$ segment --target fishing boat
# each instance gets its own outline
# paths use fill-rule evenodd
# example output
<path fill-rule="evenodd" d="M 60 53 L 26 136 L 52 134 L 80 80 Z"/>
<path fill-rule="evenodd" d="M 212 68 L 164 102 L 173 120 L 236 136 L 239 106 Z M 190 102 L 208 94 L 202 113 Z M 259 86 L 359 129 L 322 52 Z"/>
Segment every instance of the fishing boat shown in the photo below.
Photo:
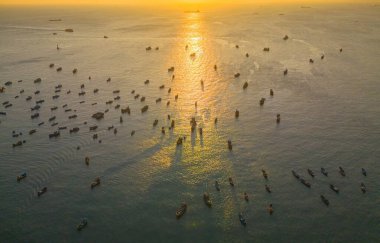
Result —
<path fill-rule="evenodd" d="M 326 176 L 328 176 L 328 172 L 324 169 L 326 168 L 321 167 L 321 173 Z"/>
<path fill-rule="evenodd" d="M 365 169 L 363 167 L 361 170 L 363 175 L 366 176 L 367 176 L 367 173 Z"/>
<path fill-rule="evenodd" d="M 43 194 L 47 192 L 47 187 L 43 187 L 40 191 L 37 192 L 38 197 L 39 197 Z"/>
<path fill-rule="evenodd" d="M 178 219 L 182 217 L 185 213 L 187 209 L 187 205 L 186 203 L 182 203 L 180 207 L 176 210 L 176 218 Z"/>
<path fill-rule="evenodd" d="M 365 193 L 366 193 L 366 187 L 364 183 L 363 184 L 362 182 L 360 187 L 362 192 Z"/>
<path fill-rule="evenodd" d="M 218 181 L 215 181 L 215 187 L 217 191 L 220 191 L 220 189 Z"/>
<path fill-rule="evenodd" d="M 308 169 L 307 170 L 310 176 L 314 178 L 315 176 L 312 170 Z"/>
<path fill-rule="evenodd" d="M 249 199 L 248 195 L 245 191 L 244 193 L 244 198 L 248 203 Z"/>
<path fill-rule="evenodd" d="M 311 186 L 311 184 L 304 179 L 302 177 L 300 180 L 302 184 L 303 184 L 307 187 L 310 188 Z"/>
<path fill-rule="evenodd" d="M 329 206 L 329 200 L 322 195 L 320 197 L 323 203 L 327 206 Z"/>
<path fill-rule="evenodd" d="M 81 221 L 79 225 L 77 226 L 77 230 L 80 231 L 86 227 L 88 223 L 87 219 L 86 218 L 82 218 L 84 219 L 81 219 Z"/>
<path fill-rule="evenodd" d="M 346 176 L 345 172 L 342 167 L 339 166 L 339 172 L 343 177 Z"/>
<path fill-rule="evenodd" d="M 229 184 L 232 186 L 234 186 L 234 183 L 231 177 L 229 177 L 228 181 L 229 179 Z"/>
<path fill-rule="evenodd" d="M 265 188 L 268 193 L 271 193 L 271 188 L 267 185 L 265 185 Z"/>
<path fill-rule="evenodd" d="M 300 177 L 293 169 L 292 172 L 293 176 L 297 179 L 300 179 Z"/>
<path fill-rule="evenodd" d="M 23 173 L 18 176 L 17 175 L 17 180 L 19 183 L 22 179 L 26 178 L 27 174 L 25 171 L 24 173 Z"/>
<path fill-rule="evenodd" d="M 265 179 L 268 179 L 268 175 L 264 169 L 262 169 L 262 174 Z"/>
<path fill-rule="evenodd" d="M 93 189 L 95 187 L 100 185 L 100 179 L 98 176 L 91 184 L 91 189 Z"/>
<path fill-rule="evenodd" d="M 332 184 L 330 184 L 330 190 L 331 188 L 334 192 L 339 193 L 339 188 L 338 188 Z"/>
<path fill-rule="evenodd" d="M 205 204 L 209 207 L 213 206 L 212 205 L 212 203 L 209 195 L 206 191 L 203 195 L 203 197 Z"/>
<path fill-rule="evenodd" d="M 242 225 L 245 226 L 246 226 L 247 223 L 246 222 L 245 218 L 244 218 L 242 213 L 239 213 L 238 217 L 239 215 L 239 219 Z"/>

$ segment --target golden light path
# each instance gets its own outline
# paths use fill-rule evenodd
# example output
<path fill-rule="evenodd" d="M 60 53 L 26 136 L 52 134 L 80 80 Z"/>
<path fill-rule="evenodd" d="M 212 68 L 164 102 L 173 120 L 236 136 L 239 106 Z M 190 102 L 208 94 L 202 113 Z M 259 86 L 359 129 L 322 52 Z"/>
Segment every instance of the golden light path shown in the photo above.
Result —
<path fill-rule="evenodd" d="M 200 13 L 185 13 L 182 21 L 182 25 L 173 43 L 172 51 L 166 58 L 166 67 L 175 66 L 175 78 L 171 81 L 172 73 L 168 73 L 166 84 L 172 89 L 170 97 L 171 104 L 168 109 L 163 115 L 170 114 L 175 121 L 175 130 L 161 137 L 147 138 L 141 145 L 142 149 L 158 145 L 160 149 L 150 156 L 139 163 L 136 173 L 144 176 L 144 180 L 136 182 L 140 192 L 146 192 L 153 183 L 153 178 L 162 173 L 167 174 L 166 183 L 183 185 L 187 188 L 191 188 L 192 193 L 188 192 L 186 189 L 172 192 L 178 196 L 177 200 L 184 200 L 197 205 L 204 206 L 201 200 L 203 191 L 210 191 L 212 196 L 215 190 L 214 182 L 217 178 L 221 184 L 226 184 L 229 176 L 235 177 L 232 165 L 233 153 L 228 152 L 227 145 L 226 131 L 218 131 L 218 127 L 214 123 L 215 116 L 225 121 L 225 110 L 217 108 L 228 106 L 219 104 L 229 101 L 225 94 L 230 82 L 223 82 L 221 72 L 214 70 L 214 65 L 219 63 L 216 57 L 214 41 Z M 217 203 L 223 213 L 215 215 L 222 226 L 226 227 L 234 216 L 232 213 L 237 204 L 238 199 L 236 195 L 231 195 Z M 191 133 L 190 121 L 192 117 L 196 118 L 198 124 L 196 132 Z M 186 136 L 186 140 L 182 146 L 176 147 L 177 137 Z M 189 221 L 187 227 L 198 227 L 203 223 L 198 221 Z M 200 137 L 199 127 L 203 127 L 203 135 Z M 175 93 L 179 95 L 178 101 L 174 102 Z M 169 126 L 171 121 L 167 120 L 165 126 Z M 193 194 L 194 188 L 200 194 Z M 205 83 L 202 87 L 201 80 Z M 166 98 L 161 102 L 166 103 Z M 197 100 L 197 107 L 194 105 Z M 195 52 L 195 56 L 190 55 Z"/>

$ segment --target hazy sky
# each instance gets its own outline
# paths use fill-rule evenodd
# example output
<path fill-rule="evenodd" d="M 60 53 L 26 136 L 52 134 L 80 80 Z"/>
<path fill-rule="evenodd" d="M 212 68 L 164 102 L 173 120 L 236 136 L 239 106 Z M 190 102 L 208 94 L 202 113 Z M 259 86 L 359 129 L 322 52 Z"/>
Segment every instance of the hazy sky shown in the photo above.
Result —
<path fill-rule="evenodd" d="M 114 4 L 143 5 L 153 5 L 157 4 L 162 5 L 176 5 L 178 6 L 185 5 L 219 4 L 235 4 L 239 3 L 244 4 L 250 3 L 255 4 L 278 3 L 284 4 L 285 3 L 297 3 L 301 4 L 324 3 L 379 3 L 380 0 L 0 0 L 0 4 L 48 4 L 52 5 L 71 4 Z"/>

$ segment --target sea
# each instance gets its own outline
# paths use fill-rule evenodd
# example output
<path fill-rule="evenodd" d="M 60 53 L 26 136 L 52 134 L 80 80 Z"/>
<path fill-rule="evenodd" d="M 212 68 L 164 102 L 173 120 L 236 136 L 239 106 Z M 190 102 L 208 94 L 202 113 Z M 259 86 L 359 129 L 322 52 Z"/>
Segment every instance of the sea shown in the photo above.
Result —
<path fill-rule="evenodd" d="M 0 98 L 0 136 L 0 242 L 380 242 L 380 226 L 380 7 L 372 4 L 341 5 L 261 5 L 187 11 L 181 10 L 117 6 L 0 6 L 0 87 L 6 87 Z M 176 211 L 184 201 L 187 205 L 186 213 L 177 220 Z M 310 189 L 292 175 L 292 169 L 310 185 Z M 83 217 L 89 222 L 82 231 L 76 230 Z M 209 208 L 203 199 L 204 192 L 209 193 L 212 204 Z M 99 120 L 92 118 L 95 112 L 104 112 L 104 118 Z M 98 176 L 102 182 L 91 190 L 90 185 Z M 25 171 L 28 176 L 19 182 L 15 179 Z M 330 201 L 328 207 L 321 201 L 321 194 Z M 330 189 L 330 183 L 340 189 L 339 194 Z M 37 196 L 42 187 L 47 187 L 47 193 Z M 244 216 L 246 226 L 239 221 L 239 212 Z M 196 122 L 195 130 L 190 130 L 192 117 Z M 30 110 L 42 99 L 39 110 Z M 75 127 L 80 128 L 76 134 L 68 132 Z M 366 193 L 361 192 L 361 182 L 366 186 Z M 215 189 L 215 180 L 219 182 L 220 192 Z M 61 136 L 49 138 L 57 130 Z M 129 106 L 130 114 L 120 112 Z M 345 171 L 345 177 L 339 173 L 339 166 Z M 321 173 L 322 166 L 328 173 L 328 177 Z M 177 145 L 178 138 L 183 138 L 183 144 Z M 272 203 L 273 215 L 267 212 Z M 249 196 L 249 201 L 244 200 L 244 192 Z M 97 126 L 96 130 L 90 132 L 90 126 Z M 233 188 L 229 183 L 230 176 L 234 183 Z M 267 173 L 267 180 L 263 176 L 262 169 Z M 266 191 L 265 184 L 271 189 L 271 193 Z M 147 104 L 148 111 L 140 111 Z M 232 151 L 228 147 L 228 139 L 232 145 Z M 39 117 L 30 119 L 37 112 Z"/>

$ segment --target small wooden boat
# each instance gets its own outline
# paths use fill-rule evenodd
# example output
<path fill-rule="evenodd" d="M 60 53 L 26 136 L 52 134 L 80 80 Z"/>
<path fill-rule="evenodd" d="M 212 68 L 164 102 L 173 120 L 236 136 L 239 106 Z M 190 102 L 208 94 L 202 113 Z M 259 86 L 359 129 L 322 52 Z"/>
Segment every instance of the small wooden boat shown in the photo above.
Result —
<path fill-rule="evenodd" d="M 315 176 L 312 170 L 308 169 L 307 170 L 310 176 L 314 178 Z"/>
<path fill-rule="evenodd" d="M 248 82 L 245 82 L 243 86 L 244 91 L 246 88 L 247 90 L 248 84 Z"/>
<path fill-rule="evenodd" d="M 176 210 L 176 218 L 178 219 L 182 217 L 185 213 L 187 209 L 187 205 L 186 203 L 182 203 L 180 207 Z"/>
<path fill-rule="evenodd" d="M 239 216 L 239 220 L 243 226 L 246 226 L 247 223 L 246 222 L 245 218 L 244 218 L 242 213 L 238 213 L 240 214 L 237 216 Z"/>
<path fill-rule="evenodd" d="M 269 214 L 272 215 L 274 211 L 273 209 L 273 205 L 271 203 L 268 207 L 268 209 L 267 209 Z"/>
<path fill-rule="evenodd" d="M 330 190 L 331 188 L 334 192 L 339 193 L 339 189 L 335 186 L 332 184 L 330 184 Z"/>
<path fill-rule="evenodd" d="M 29 131 L 29 135 L 31 135 L 35 133 L 36 133 L 36 129 L 33 129 Z"/>
<path fill-rule="evenodd" d="M 239 114 L 239 110 L 236 110 L 235 113 L 235 118 L 238 118 L 240 113 Z"/>
<path fill-rule="evenodd" d="M 292 172 L 293 176 L 297 179 L 300 179 L 300 177 L 293 169 Z"/>
<path fill-rule="evenodd" d="M 100 185 L 100 179 L 98 176 L 91 184 L 91 189 L 93 189 L 95 187 Z"/>
<path fill-rule="evenodd" d="M 85 218 L 83 218 L 80 223 L 77 227 L 77 230 L 80 231 L 86 227 L 88 223 L 87 219 Z"/>
<path fill-rule="evenodd" d="M 322 195 L 320 197 L 323 203 L 327 206 L 329 206 L 329 200 L 327 199 Z"/>
<path fill-rule="evenodd" d="M 339 166 L 339 172 L 342 176 L 346 176 L 345 172 L 342 167 Z"/>
<path fill-rule="evenodd" d="M 302 177 L 300 180 L 302 184 L 309 188 L 311 187 L 311 184 L 304 179 Z"/>
<path fill-rule="evenodd" d="M 268 193 L 271 193 L 271 188 L 267 185 L 265 185 L 265 188 Z"/>
<path fill-rule="evenodd" d="M 71 131 L 68 132 L 72 133 L 75 133 L 79 131 L 79 127 L 75 127 L 69 130 Z"/>
<path fill-rule="evenodd" d="M 217 191 L 220 191 L 220 189 L 218 181 L 215 181 L 215 187 Z"/>
<path fill-rule="evenodd" d="M 141 110 L 142 113 L 146 112 L 148 110 L 149 106 L 147 105 L 145 105 Z"/>
<path fill-rule="evenodd" d="M 40 191 L 37 192 L 38 197 L 39 197 L 43 194 L 47 192 L 47 187 L 43 187 Z"/>
<path fill-rule="evenodd" d="M 367 173 L 365 169 L 363 168 L 362 167 L 361 171 L 364 176 L 367 176 Z"/>
<path fill-rule="evenodd" d="M 228 148 L 231 152 L 232 148 L 232 144 L 231 140 L 228 140 Z"/>
<path fill-rule="evenodd" d="M 262 170 L 262 174 L 265 179 L 268 179 L 268 176 L 265 170 L 263 168 Z"/>
<path fill-rule="evenodd" d="M 360 187 L 362 192 L 365 193 L 366 193 L 366 187 L 364 183 L 363 184 L 362 182 Z"/>
<path fill-rule="evenodd" d="M 324 169 L 326 168 L 321 167 L 321 173 L 326 176 L 328 176 L 328 172 Z"/>
<path fill-rule="evenodd" d="M 248 195 L 245 191 L 244 193 L 244 198 L 248 203 L 249 199 Z"/>
<path fill-rule="evenodd" d="M 205 204 L 209 207 L 213 206 L 212 205 L 212 203 L 209 195 L 206 191 L 203 195 L 203 197 Z"/>
<path fill-rule="evenodd" d="M 49 134 L 49 138 L 57 137 L 60 136 L 60 132 L 58 131 L 53 132 L 55 133 Z"/>
<path fill-rule="evenodd" d="M 88 129 L 91 131 L 93 131 L 97 129 L 99 127 L 96 125 L 92 126 Z"/>
<path fill-rule="evenodd" d="M 23 173 L 18 176 L 17 175 L 17 180 L 19 183 L 22 179 L 26 178 L 27 174 L 25 171 L 24 173 Z"/>
<path fill-rule="evenodd" d="M 231 177 L 229 177 L 228 181 L 229 179 L 229 183 L 233 188 L 234 184 L 234 183 Z"/>

